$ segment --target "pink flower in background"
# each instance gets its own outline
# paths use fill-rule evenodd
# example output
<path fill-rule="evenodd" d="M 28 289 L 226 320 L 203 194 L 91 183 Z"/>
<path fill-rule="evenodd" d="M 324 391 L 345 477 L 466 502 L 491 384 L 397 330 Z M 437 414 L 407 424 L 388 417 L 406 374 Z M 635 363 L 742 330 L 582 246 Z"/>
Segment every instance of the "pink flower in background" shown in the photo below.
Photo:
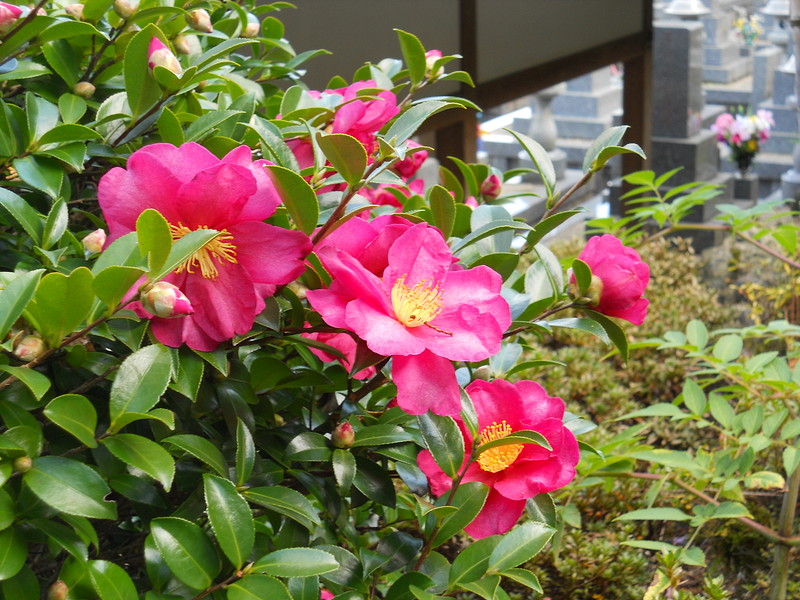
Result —
<path fill-rule="evenodd" d="M 3 2 L 0 2 L 0 33 L 4 33 L 9 30 L 15 21 L 19 18 L 23 11 L 21 7 Z"/>
<path fill-rule="evenodd" d="M 377 91 L 364 96 L 358 96 L 359 92 L 376 88 L 376 83 L 372 80 L 355 82 L 344 88 L 325 90 L 326 94 L 338 94 L 342 96 L 342 102 L 338 108 L 330 127 L 330 133 L 343 133 L 353 136 L 366 146 L 369 155 L 374 145 L 374 135 L 399 112 L 396 95 L 388 90 Z"/>
<path fill-rule="evenodd" d="M 478 419 L 479 439 L 473 439 L 459 415 L 454 417 L 464 437 L 466 449 L 465 460 L 474 447 L 522 430 L 533 430 L 543 435 L 551 445 L 552 450 L 533 444 L 512 444 L 495 447 L 483 452 L 466 470 L 462 482 L 478 481 L 487 485 L 490 489 L 485 505 L 479 514 L 464 530 L 475 539 L 505 533 L 513 527 L 522 514 L 527 499 L 562 487 L 572 480 L 580 457 L 577 442 L 573 433 L 563 425 L 564 403 L 560 398 L 550 397 L 540 385 L 532 381 L 520 381 L 513 384 L 504 380 L 496 379 L 490 382 L 475 379 L 466 389 L 472 400 Z M 418 457 L 418 464 L 427 477 L 432 494 L 438 497 L 450 490 L 452 482 L 436 463 L 428 450 L 423 450 Z"/>
<path fill-rule="evenodd" d="M 367 198 L 371 204 L 382 206 L 393 206 L 398 210 L 402 210 L 403 206 L 397 196 L 388 190 L 393 189 L 398 190 L 404 197 L 409 198 L 413 195 L 422 195 L 424 192 L 424 181 L 420 179 L 414 179 L 403 186 L 390 184 L 381 184 L 376 188 L 364 188 L 359 193 Z"/>
<path fill-rule="evenodd" d="M 392 357 L 392 378 L 398 389 L 398 405 L 409 414 L 422 414 L 429 410 L 441 415 L 457 415 L 461 410 L 460 393 L 452 361 L 477 361 L 485 359 L 499 351 L 502 335 L 511 322 L 510 309 L 500 294 L 502 280 L 496 272 L 483 266 L 466 269 L 453 268 L 454 257 L 439 231 L 423 222 L 407 228 L 390 243 L 388 238 L 377 234 L 371 239 L 379 258 L 368 268 L 360 259 L 372 260 L 356 247 L 356 256 L 330 245 L 316 250 L 334 280 L 328 289 L 308 290 L 307 299 L 329 325 L 353 331 L 375 354 Z M 378 274 L 377 269 L 383 263 L 383 255 L 387 266 Z M 369 239 L 370 232 L 365 230 L 362 239 Z"/>
<path fill-rule="evenodd" d="M 611 234 L 590 238 L 578 258 L 585 262 L 590 268 L 594 277 L 598 278 L 602 285 L 599 296 L 599 302 L 590 306 L 604 315 L 625 319 L 635 325 L 642 324 L 646 316 L 649 301 L 642 297 L 649 281 L 649 266 L 641 260 L 640 256 L 634 249 L 624 246 L 620 240 Z"/>
<path fill-rule="evenodd" d="M 359 344 L 363 345 L 363 341 L 357 342 L 349 333 L 321 332 L 314 332 L 310 333 L 302 333 L 303 337 L 323 343 L 339 351 L 345 356 L 344 360 L 335 355 L 329 353 L 317 348 L 309 347 L 312 353 L 322 360 L 328 362 L 339 361 L 346 370 L 350 372 L 356 360 L 357 353 L 359 352 Z M 360 380 L 370 378 L 376 374 L 376 369 L 373 365 L 360 370 L 350 376 Z M 362 348 L 361 352 L 369 352 L 366 348 Z"/>
<path fill-rule="evenodd" d="M 392 168 L 400 177 L 407 181 L 415 176 L 428 157 L 428 152 L 425 150 L 420 150 L 409 155 L 404 159 L 394 164 Z M 422 147 L 421 145 L 410 139 L 407 143 L 409 149 Z"/>
<path fill-rule="evenodd" d="M 280 200 L 264 168 L 266 161 L 253 161 L 249 147 L 241 146 L 220 159 L 198 144 L 188 143 L 178 147 L 166 143 L 146 146 L 130 155 L 126 168 L 112 168 L 99 182 L 98 199 L 109 227 L 108 244 L 135 229 L 136 220 L 145 209 L 151 208 L 160 212 L 168 222 L 173 242 L 197 229 L 217 229 L 220 234 L 164 279 L 178 287 L 192 304 L 195 313 L 178 319 L 152 318 L 152 330 L 159 341 L 175 348 L 184 343 L 197 350 L 210 351 L 235 335 L 247 333 L 264 305 L 264 298 L 273 294 L 277 286 L 292 282 L 304 269 L 303 260 L 312 247 L 306 234 L 266 224 L 262 221 L 273 214 Z"/>

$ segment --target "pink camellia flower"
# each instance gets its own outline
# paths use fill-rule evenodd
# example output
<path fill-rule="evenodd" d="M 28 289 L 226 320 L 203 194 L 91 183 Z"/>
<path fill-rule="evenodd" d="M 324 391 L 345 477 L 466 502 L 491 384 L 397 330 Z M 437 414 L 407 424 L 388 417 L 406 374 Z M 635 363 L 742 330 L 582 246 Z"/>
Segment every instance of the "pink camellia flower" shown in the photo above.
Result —
<path fill-rule="evenodd" d="M 350 372 L 355 362 L 359 350 L 358 343 L 350 334 L 345 333 L 319 332 L 303 333 L 303 337 L 323 343 L 339 351 L 345 356 L 344 360 L 323 350 L 313 347 L 309 347 L 312 353 L 322 360 L 328 362 L 339 361 L 346 370 Z M 352 378 L 360 380 L 370 378 L 376 374 L 376 367 L 370 366 L 351 374 Z"/>
<path fill-rule="evenodd" d="M 491 199 L 496 199 L 500 194 L 502 187 L 502 183 L 498 175 L 492 174 L 483 181 L 480 188 L 480 194 L 485 197 Z"/>
<path fill-rule="evenodd" d="M 460 393 L 452 361 L 481 361 L 499 351 L 502 335 L 511 322 L 509 306 L 500 294 L 502 280 L 496 272 L 484 266 L 467 269 L 453 268 L 453 255 L 439 231 L 423 222 L 407 228 L 386 247 L 386 266 L 379 275 L 363 264 L 360 258 L 330 245 L 316 250 L 333 279 L 329 289 L 308 290 L 307 299 L 329 325 L 352 331 L 376 354 L 392 358 L 392 378 L 398 389 L 398 405 L 409 414 L 422 414 L 429 410 L 441 415 L 456 415 L 461 411 Z"/>
<path fill-rule="evenodd" d="M 466 469 L 462 482 L 480 481 L 490 488 L 485 505 L 477 516 L 464 530 L 475 539 L 504 533 L 512 528 L 522 514 L 527 499 L 562 487 L 574 479 L 576 466 L 580 458 L 578 445 L 573 433 L 563 425 L 564 403 L 560 398 L 550 397 L 540 385 L 532 381 L 520 381 L 513 384 L 504 380 L 496 379 L 490 382 L 476 379 L 466 389 L 472 400 L 478 419 L 479 439 L 473 439 L 459 415 L 454 417 L 464 437 L 466 449 L 465 462 L 474 447 L 509 435 L 522 430 L 535 430 L 546 438 L 552 450 L 533 444 L 511 444 L 492 448 L 481 453 Z M 450 490 L 452 482 L 436 463 L 428 450 L 423 450 L 418 457 L 418 464 L 427 477 L 432 494 L 438 497 Z"/>
<path fill-rule="evenodd" d="M 620 240 L 612 235 L 607 234 L 590 238 L 578 258 L 585 262 L 591 269 L 593 277 L 592 285 L 600 288 L 593 291 L 592 297 L 599 298 L 589 306 L 605 315 L 624 319 L 635 325 L 642 324 L 646 316 L 649 301 L 642 297 L 649 281 L 649 266 L 641 260 L 640 256 L 634 249 L 624 246 Z"/>
<path fill-rule="evenodd" d="M 9 31 L 23 12 L 21 7 L 3 2 L 0 2 L 0 33 L 5 33 Z"/>
<path fill-rule="evenodd" d="M 126 169 L 117 167 L 106 173 L 99 182 L 98 198 L 109 228 L 108 243 L 135 229 L 136 220 L 145 209 L 154 208 L 168 221 L 173 241 L 197 229 L 219 229 L 220 234 L 193 255 L 164 280 L 175 285 L 192 301 L 195 313 L 180 319 L 152 318 L 152 330 L 159 341 L 175 348 L 184 343 L 197 350 L 210 351 L 226 340 L 249 331 L 257 314 L 264 308 L 264 298 L 273 294 L 277 286 L 292 282 L 304 269 L 303 259 L 311 249 L 311 242 L 305 234 L 264 223 L 275 211 L 280 199 L 264 168 L 268 161 L 253 161 L 249 147 L 239 146 L 220 159 L 195 142 L 178 147 L 168 144 L 155 144 L 141 148 L 130 156 Z"/>
<path fill-rule="evenodd" d="M 334 594 L 328 590 L 324 588 L 322 588 L 320 592 L 320 600 L 333 600 L 334 596 Z"/>
<path fill-rule="evenodd" d="M 359 92 L 376 88 L 376 83 L 372 80 L 355 82 L 344 88 L 325 90 L 329 94 L 341 94 L 342 102 L 338 109 L 330 126 L 330 133 L 343 133 L 353 136 L 365 145 L 370 154 L 374 141 L 374 135 L 399 112 L 396 95 L 389 90 L 377 91 L 365 97 L 359 96 Z"/>
<path fill-rule="evenodd" d="M 409 155 L 404 159 L 394 164 L 392 168 L 400 177 L 407 181 L 414 177 L 428 157 L 428 152 L 425 150 L 420 150 Z M 407 142 L 409 149 L 422 147 L 421 145 L 411 140 Z"/>
<path fill-rule="evenodd" d="M 173 318 L 182 317 L 194 313 L 194 310 L 189 300 L 181 291 L 178 287 L 166 281 L 159 281 L 140 295 L 141 307 L 151 315 L 164 318 Z"/>
<path fill-rule="evenodd" d="M 433 49 L 426 52 L 426 66 L 429 76 L 434 79 L 439 77 L 443 74 L 444 68 L 440 67 L 434 71 L 434 66 L 437 60 L 442 57 L 442 51 L 435 49 Z"/>
<path fill-rule="evenodd" d="M 368 199 L 370 203 L 380 206 L 393 206 L 398 210 L 402 210 L 403 206 L 399 199 L 388 189 L 395 189 L 401 192 L 406 198 L 410 198 L 413 194 L 420 195 L 424 194 L 424 181 L 420 179 L 415 179 L 402 186 L 391 184 L 381 184 L 374 188 L 363 188 L 360 193 Z"/>
<path fill-rule="evenodd" d="M 148 65 L 151 70 L 158 66 L 163 67 L 177 75 L 181 75 L 183 71 L 181 66 L 177 58 L 161 40 L 154 36 L 150 42 L 148 49 Z"/>

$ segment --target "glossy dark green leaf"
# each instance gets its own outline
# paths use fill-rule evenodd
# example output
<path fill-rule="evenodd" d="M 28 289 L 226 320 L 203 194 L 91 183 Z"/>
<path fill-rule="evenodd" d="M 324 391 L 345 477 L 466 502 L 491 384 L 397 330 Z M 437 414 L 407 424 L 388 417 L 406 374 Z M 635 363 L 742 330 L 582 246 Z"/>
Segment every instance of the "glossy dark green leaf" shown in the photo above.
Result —
<path fill-rule="evenodd" d="M 334 449 L 332 459 L 332 464 L 337 484 L 343 494 L 347 494 L 351 487 L 356 473 L 356 463 L 355 458 L 351 452 L 341 449 Z"/>
<path fill-rule="evenodd" d="M 257 560 L 252 567 L 252 572 L 263 573 L 280 577 L 305 577 L 324 574 L 336 570 L 339 566 L 334 556 L 327 552 L 312 548 L 286 548 L 269 553 Z"/>
<path fill-rule="evenodd" d="M 110 266 L 97 273 L 93 283 L 93 288 L 95 295 L 107 305 L 108 309 L 107 314 L 112 314 L 117 308 L 122 299 L 128 292 L 131 288 L 141 277 L 145 273 L 142 269 L 126 266 Z"/>
<path fill-rule="evenodd" d="M 174 461 L 170 455 L 159 443 L 142 436 L 131 434 L 117 434 L 103 439 L 102 443 L 114 456 L 131 466 L 142 471 L 157 481 L 161 483 L 166 491 L 170 490 L 175 471 Z"/>
<path fill-rule="evenodd" d="M 0 187 L 0 206 L 2 206 L 32 239 L 36 245 L 40 246 L 44 227 L 44 218 L 21 197 L 7 189 Z"/>
<path fill-rule="evenodd" d="M 163 93 L 160 87 L 151 74 L 148 64 L 148 48 L 151 41 L 155 36 L 168 46 L 168 41 L 162 32 L 154 24 L 148 24 L 129 41 L 124 56 L 124 71 L 125 87 L 128 98 L 128 102 L 134 117 L 144 114 L 151 107 L 162 97 Z"/>
<path fill-rule="evenodd" d="M 179 146 L 185 142 L 183 130 L 180 122 L 175 115 L 169 108 L 165 107 L 162 111 L 157 123 L 158 132 L 164 142 Z"/>
<path fill-rule="evenodd" d="M 408 70 L 409 78 L 413 87 L 425 80 L 427 68 L 425 50 L 419 39 L 414 35 L 399 29 L 395 29 L 400 45 L 404 61 Z"/>
<path fill-rule="evenodd" d="M 66 93 L 59 96 L 58 105 L 61 118 L 64 123 L 77 123 L 85 113 L 87 108 L 86 100 L 74 94 Z"/>
<path fill-rule="evenodd" d="M 470 267 L 485 265 L 497 272 L 505 282 L 515 271 L 519 263 L 520 254 L 513 252 L 497 252 L 482 256 L 473 262 Z"/>
<path fill-rule="evenodd" d="M 584 294 L 591 284 L 592 277 L 591 270 L 587 264 L 581 260 L 576 258 L 572 263 L 572 269 L 578 288 L 580 295 Z"/>
<path fill-rule="evenodd" d="M 176 356 L 177 371 L 172 382 L 169 387 L 193 401 L 196 401 L 198 392 L 202 381 L 205 370 L 205 363 L 199 356 L 185 348 L 173 354 Z"/>
<path fill-rule="evenodd" d="M 370 447 L 410 441 L 415 440 L 412 436 L 400 426 L 391 424 L 378 424 L 361 428 L 355 432 L 355 440 L 352 446 L 357 447 L 367 446 Z"/>
<path fill-rule="evenodd" d="M 595 311 L 585 310 L 586 314 L 590 315 L 592 319 L 599 323 L 605 332 L 609 340 L 615 345 L 624 361 L 627 362 L 629 355 L 627 336 L 622 328 L 609 318 Z"/>
<path fill-rule="evenodd" d="M 47 404 L 43 412 L 48 419 L 72 435 L 85 446 L 92 448 L 96 447 L 95 432 L 97 424 L 97 413 L 91 402 L 83 396 L 76 394 L 65 394 L 55 398 Z"/>
<path fill-rule="evenodd" d="M 116 564 L 105 560 L 92 560 L 87 562 L 87 572 L 95 590 L 101 600 L 137 600 L 139 596 L 134 583 L 130 576 L 123 568 Z"/>
<path fill-rule="evenodd" d="M 525 586 L 535 591 L 539 594 L 543 594 L 543 591 L 536 575 L 527 569 L 519 568 L 511 568 L 500 572 L 499 574 Z"/>
<path fill-rule="evenodd" d="M 27 558 L 27 546 L 24 535 L 14 527 L 10 527 L 0 531 L 0 581 L 9 579 L 15 576 L 23 567 Z"/>
<path fill-rule="evenodd" d="M 42 249 L 47 250 L 60 240 L 66 230 L 68 222 L 68 212 L 66 202 L 62 199 L 58 199 L 53 205 L 46 219 L 42 237 Z"/>
<path fill-rule="evenodd" d="M 303 178 L 292 170 L 274 165 L 264 167 L 268 175 L 297 228 L 307 234 L 311 234 L 317 226 L 319 215 L 319 202 L 315 192 Z"/>
<path fill-rule="evenodd" d="M 65 336 L 71 333 L 83 323 L 94 303 L 93 276 L 90 270 L 85 267 L 79 267 L 67 276 L 60 273 L 51 273 L 42 278 L 33 299 L 27 307 L 28 316 L 36 323 L 37 328 L 49 345 L 54 346 L 60 343 Z"/>
<path fill-rule="evenodd" d="M 627 125 L 608 128 L 595 140 L 591 144 L 584 157 L 582 169 L 584 173 L 595 170 L 594 165 L 595 161 L 603 150 L 609 147 L 618 146 L 628 127 Z"/>
<path fill-rule="evenodd" d="M 347 134 L 326 134 L 318 133 L 316 141 L 328 160 L 336 171 L 345 181 L 349 185 L 356 185 L 364 175 L 367 165 L 367 155 L 363 145 L 358 140 Z"/>
<path fill-rule="evenodd" d="M 239 493 L 233 483 L 226 479 L 206 473 L 203 477 L 204 483 L 204 491 L 207 513 L 216 538 L 222 550 L 236 568 L 240 569 L 248 557 L 253 547 L 255 532 L 252 513 L 247 502 Z"/>
<path fill-rule="evenodd" d="M 101 137 L 96 131 L 83 125 L 66 123 L 68 124 L 61 124 L 44 133 L 39 140 L 40 147 L 49 144 L 59 144 L 72 141 L 87 141 L 97 139 Z"/>
<path fill-rule="evenodd" d="M 144 413 L 150 410 L 157 402 L 166 389 L 171 375 L 172 368 L 170 350 L 158 343 L 144 348 L 132 354 L 124 360 L 117 373 L 111 388 L 109 406 L 111 422 L 109 430 L 113 432 L 120 417 L 127 412 Z"/>
<path fill-rule="evenodd" d="M 571 318 L 554 319 L 546 322 L 552 327 L 561 327 L 579 330 L 587 332 L 597 337 L 605 343 L 610 344 L 611 342 L 605 330 L 600 323 L 592 318 Z"/>
<path fill-rule="evenodd" d="M 282 582 L 268 575 L 255 573 L 252 573 L 226 587 L 227 600 L 293 600 L 286 587 Z M 319 596 L 319 589 L 317 586 L 317 596 Z"/>
<path fill-rule="evenodd" d="M 368 498 L 383 505 L 392 508 L 396 507 L 396 494 L 392 480 L 388 473 L 378 464 L 372 461 L 359 457 L 356 458 L 357 469 L 353 482 L 355 487 Z"/>
<path fill-rule="evenodd" d="M 609 160 L 615 156 L 622 154 L 637 154 L 641 159 L 646 159 L 646 155 L 640 146 L 634 143 L 630 143 L 623 146 L 610 146 L 602 149 L 592 163 L 592 171 L 596 172 L 602 169 Z"/>
<path fill-rule="evenodd" d="M 450 504 L 458 509 L 448 514 L 443 518 L 434 540 L 433 546 L 437 547 L 445 542 L 473 521 L 484 505 L 490 489 L 480 482 L 468 482 L 459 486 Z"/>
<path fill-rule="evenodd" d="M 255 463 L 256 451 L 252 435 L 242 420 L 238 418 L 237 422 L 236 439 L 236 475 L 237 485 L 240 486 L 246 482 L 252 472 Z"/>
<path fill-rule="evenodd" d="M 14 501 L 5 489 L 0 486 L 0 530 L 8 528 L 14 521 L 16 517 L 15 510 Z"/>
<path fill-rule="evenodd" d="M 527 235 L 527 245 L 532 248 L 542 240 L 548 233 L 567 220 L 576 214 L 580 214 L 584 210 L 572 210 L 568 211 L 561 211 L 543 220 L 534 226 L 533 230 Z"/>
<path fill-rule="evenodd" d="M 433 185 L 428 192 L 428 198 L 433 218 L 433 224 L 441 230 L 446 240 L 452 233 L 455 222 L 456 213 L 455 200 L 452 194 L 442 186 L 438 185 Z"/>
<path fill-rule="evenodd" d="M 491 536 L 476 541 L 462 549 L 452 563 L 449 580 L 449 589 L 456 589 L 462 584 L 480 579 L 486 572 L 491 554 L 501 539 L 500 536 Z"/>
<path fill-rule="evenodd" d="M 464 439 L 456 423 L 451 417 L 441 416 L 429 412 L 417 417 L 421 433 L 426 445 L 439 467 L 451 478 L 455 478 L 464 460 L 465 452 Z"/>
<path fill-rule="evenodd" d="M 488 571 L 493 572 L 515 567 L 527 561 L 538 553 L 550 539 L 556 530 L 541 522 L 530 521 L 519 525 L 506 534 L 492 552 L 489 562 Z"/>
<path fill-rule="evenodd" d="M 183 236 L 174 243 L 163 265 L 158 269 L 152 269 L 148 274 L 148 281 L 153 282 L 161 279 L 178 268 L 196 252 L 219 235 L 218 231 L 211 229 L 198 229 Z"/>
<path fill-rule="evenodd" d="M 19 274 L 0 291 L 0 338 L 4 338 L 12 326 L 22 314 L 28 303 L 33 297 L 41 276 L 44 270 L 41 269 Z M 5 190 L 0 189 L 0 204 Z"/>
<path fill-rule="evenodd" d="M 111 492 L 108 486 L 96 471 L 84 464 L 64 457 L 46 456 L 34 460 L 32 469 L 23 476 L 25 484 L 43 501 L 57 510 L 73 515 L 102 519 L 116 519 L 117 515 L 115 503 L 106 501 L 105 497 Z"/>
<path fill-rule="evenodd" d="M 179 434 L 162 439 L 163 444 L 170 445 L 196 458 L 210 467 L 219 475 L 223 477 L 227 475 L 227 468 L 225 459 L 218 447 L 204 438 L 193 434 Z"/>
<path fill-rule="evenodd" d="M 0 581 L 0 592 L 4 598 L 12 598 L 15 600 L 40 600 L 41 596 L 41 590 L 38 578 L 30 568 L 25 566 L 12 578 Z"/>
<path fill-rule="evenodd" d="M 468 591 L 479 596 L 485 600 L 508 600 L 508 596 L 500 586 L 501 579 L 499 575 L 490 575 L 478 580 L 468 583 L 461 584 L 463 588 Z"/>
<path fill-rule="evenodd" d="M 151 523 L 151 531 L 156 545 L 164 560 L 176 577 L 193 590 L 202 590 L 209 587 L 222 568 L 220 559 L 210 539 L 199 526 L 186 520 L 172 517 L 155 518 Z"/>
<path fill-rule="evenodd" d="M 520 430 L 512 433 L 507 436 L 487 442 L 479 446 L 475 451 L 478 455 L 492 448 L 498 447 L 511 444 L 536 444 L 549 450 L 553 449 L 545 437 L 541 433 L 531 430 Z"/>
<path fill-rule="evenodd" d="M 143 256 L 147 256 L 150 271 L 157 271 L 162 268 L 168 257 L 172 246 L 172 238 L 168 222 L 161 213 L 154 209 L 145 209 L 136 220 L 136 231 L 140 249 Z"/>
<path fill-rule="evenodd" d="M 50 196 L 53 200 L 57 199 L 60 195 L 65 176 L 64 169 L 55 161 L 46 157 L 29 155 L 23 158 L 17 158 L 13 160 L 13 166 L 22 180 L 26 183 Z"/>
<path fill-rule="evenodd" d="M 455 254 L 468 246 L 488 237 L 510 231 L 529 231 L 532 227 L 523 222 L 504 220 L 495 220 L 480 227 L 470 233 L 462 239 L 454 244 L 452 249 Z"/>
<path fill-rule="evenodd" d="M 331 449 L 329 441 L 322 435 L 315 432 L 304 432 L 293 438 L 287 446 L 285 455 L 287 459 L 297 461 L 326 461 L 330 460 L 331 454 Z"/>
<path fill-rule="evenodd" d="M 45 375 L 35 370 L 23 367 L 14 367 L 6 365 L 0 365 L 0 371 L 3 371 L 15 377 L 28 387 L 28 388 L 39 401 L 49 389 L 51 385 L 49 378 Z"/>
<path fill-rule="evenodd" d="M 308 530 L 313 530 L 315 526 L 321 523 L 319 515 L 307 498 L 295 490 L 286 487 L 276 486 L 264 486 L 248 489 L 243 492 L 244 497 L 249 501 L 288 517 L 297 522 Z"/>
<path fill-rule="evenodd" d="M 558 519 L 554 502 L 550 494 L 545 493 L 541 493 L 526 501 L 526 510 L 529 520 L 543 522 L 549 526 L 556 528 Z"/>
<path fill-rule="evenodd" d="M 402 113 L 394 122 L 386 133 L 382 137 L 390 143 L 398 145 L 410 138 L 425 121 L 431 116 L 441 111 L 451 108 L 464 108 L 455 102 L 447 102 L 435 100 L 423 100 Z"/>

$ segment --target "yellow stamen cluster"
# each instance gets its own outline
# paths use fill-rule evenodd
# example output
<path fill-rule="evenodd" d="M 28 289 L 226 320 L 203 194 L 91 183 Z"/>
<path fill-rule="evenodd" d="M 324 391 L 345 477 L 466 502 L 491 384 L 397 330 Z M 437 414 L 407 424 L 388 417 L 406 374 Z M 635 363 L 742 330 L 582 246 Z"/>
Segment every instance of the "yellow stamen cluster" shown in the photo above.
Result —
<path fill-rule="evenodd" d="M 438 283 L 432 287 L 425 278 L 412 287 L 405 284 L 405 274 L 395 282 L 392 289 L 391 296 L 393 308 L 396 318 L 407 327 L 415 327 L 426 325 L 436 328 L 428 324 L 442 311 L 442 304 L 440 287 Z"/>
<path fill-rule="evenodd" d="M 485 471 L 496 473 L 505 469 L 513 463 L 519 455 L 523 449 L 523 444 L 509 444 L 492 448 L 481 453 L 477 459 L 480 467 Z M 499 424 L 495 422 L 483 429 L 479 438 L 479 444 L 482 445 L 492 441 L 504 438 L 513 432 L 511 426 L 503 419 Z"/>
<path fill-rule="evenodd" d="M 198 267 L 202 278 L 214 280 L 218 275 L 218 268 L 214 261 L 215 258 L 221 264 L 225 261 L 236 264 L 236 248 L 230 241 L 234 237 L 223 229 L 219 234 L 190 257 L 176 269 L 177 274 L 183 271 L 193 274 Z M 193 231 L 180 223 L 176 225 L 170 223 L 169 227 L 173 242 Z M 197 229 L 209 229 L 205 226 L 201 226 Z"/>

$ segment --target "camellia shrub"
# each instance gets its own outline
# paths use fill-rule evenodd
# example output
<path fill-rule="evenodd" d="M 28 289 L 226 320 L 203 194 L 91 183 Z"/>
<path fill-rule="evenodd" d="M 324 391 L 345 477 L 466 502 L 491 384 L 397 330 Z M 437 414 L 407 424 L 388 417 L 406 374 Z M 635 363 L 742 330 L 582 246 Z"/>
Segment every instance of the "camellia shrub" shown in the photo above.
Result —
<path fill-rule="evenodd" d="M 519 567 L 543 548 L 557 527 L 552 493 L 572 480 L 581 454 L 594 451 L 575 439 L 576 424 L 555 391 L 525 378 L 518 335 L 567 328 L 590 332 L 627 355 L 626 336 L 611 316 L 639 324 L 646 317 L 649 268 L 614 236 L 589 244 L 567 274 L 541 239 L 579 211 L 562 209 L 575 190 L 559 191 L 545 150 L 525 136 L 514 134 L 545 182 L 547 213 L 537 225 L 515 220 L 503 206 L 502 184 L 511 174 L 456 160 L 458 174 L 442 168 L 440 184 L 426 186 L 416 175 L 429 150 L 410 139 L 427 119 L 439 111 L 475 108 L 463 99 L 444 97 L 417 99 L 418 92 L 443 80 L 470 81 L 467 73 L 445 70 L 453 57 L 425 48 L 413 34 L 397 31 L 400 58 L 366 64 L 350 81 L 335 76 L 324 91 L 310 90 L 301 83 L 299 67 L 317 53 L 295 54 L 273 12 L 291 5 L 209 2 L 184 4 L 97 0 L 67 5 L 44 0 L 34 7 L 0 3 L 0 267 L 0 373 L 0 598 L 102 600 L 387 598 L 424 600 L 468 591 L 485 598 L 504 599 L 503 581 L 541 591 L 535 573 Z M 613 156 L 640 148 L 621 144 L 624 126 L 605 132 L 586 153 L 584 182 Z M 554 318 L 568 308 L 579 316 Z"/>

